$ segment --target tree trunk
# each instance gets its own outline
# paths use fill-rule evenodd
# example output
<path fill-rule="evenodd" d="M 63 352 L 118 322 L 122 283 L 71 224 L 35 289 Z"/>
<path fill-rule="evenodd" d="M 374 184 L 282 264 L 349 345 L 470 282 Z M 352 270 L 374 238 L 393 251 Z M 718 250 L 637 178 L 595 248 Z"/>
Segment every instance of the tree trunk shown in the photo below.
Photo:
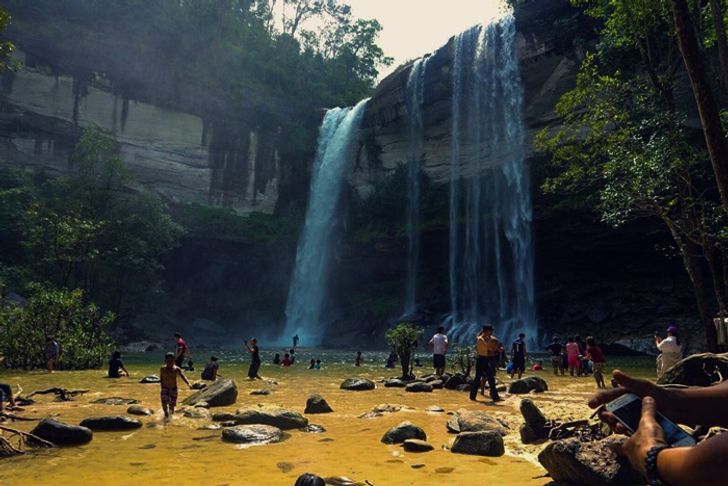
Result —
<path fill-rule="evenodd" d="M 400 358 L 402 370 L 402 379 L 405 380 L 409 379 L 410 373 L 410 354 L 412 354 L 408 352 L 406 353 L 400 353 Z"/>
<path fill-rule="evenodd" d="M 718 50 L 721 68 L 723 85 L 724 90 L 728 93 L 728 41 L 726 37 L 726 32 L 722 9 L 721 0 L 710 0 L 710 4 L 714 26 L 716 33 L 716 42 Z"/>
<path fill-rule="evenodd" d="M 686 69 L 689 77 L 699 113 L 706 143 L 722 202 L 724 211 L 728 214 L 728 147 L 722 129 L 719 111 L 714 99 L 712 89 L 708 80 L 698 42 L 694 34 L 690 14 L 686 0 L 671 0 L 670 3 L 679 46 Z"/>

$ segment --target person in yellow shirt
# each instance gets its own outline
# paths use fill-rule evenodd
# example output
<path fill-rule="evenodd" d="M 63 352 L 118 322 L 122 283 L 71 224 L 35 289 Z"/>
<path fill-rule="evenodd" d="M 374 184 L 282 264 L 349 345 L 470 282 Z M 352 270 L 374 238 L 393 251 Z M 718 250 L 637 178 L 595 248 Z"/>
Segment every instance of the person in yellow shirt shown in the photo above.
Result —
<path fill-rule="evenodd" d="M 493 327 L 487 324 L 478 335 L 476 339 L 476 351 L 477 355 L 476 362 L 476 374 L 471 384 L 470 395 L 470 399 L 475 401 L 480 382 L 484 376 L 487 380 L 490 391 L 491 399 L 495 402 L 501 401 L 496 388 L 494 362 L 494 357 L 500 353 L 502 346 L 498 339 L 493 336 Z"/>

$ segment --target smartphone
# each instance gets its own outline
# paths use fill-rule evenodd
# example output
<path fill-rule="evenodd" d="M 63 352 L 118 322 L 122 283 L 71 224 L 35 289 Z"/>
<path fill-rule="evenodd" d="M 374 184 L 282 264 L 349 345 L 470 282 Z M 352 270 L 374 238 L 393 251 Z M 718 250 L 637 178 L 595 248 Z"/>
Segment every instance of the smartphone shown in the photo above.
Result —
<path fill-rule="evenodd" d="M 628 393 L 607 404 L 606 409 L 610 412 L 633 434 L 637 429 L 641 418 L 642 403 L 642 399 L 634 394 Z M 669 445 L 678 447 L 685 446 L 692 446 L 696 444 L 695 440 L 677 425 L 658 412 L 656 416 L 656 419 L 664 432 L 666 441 Z"/>

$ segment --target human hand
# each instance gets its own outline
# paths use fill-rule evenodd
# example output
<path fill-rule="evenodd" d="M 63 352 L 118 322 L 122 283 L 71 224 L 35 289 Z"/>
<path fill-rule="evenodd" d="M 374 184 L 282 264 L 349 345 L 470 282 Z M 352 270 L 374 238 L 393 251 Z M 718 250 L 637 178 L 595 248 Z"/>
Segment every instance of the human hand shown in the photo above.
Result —
<path fill-rule="evenodd" d="M 634 468 L 646 478 L 646 458 L 649 451 L 656 446 L 667 445 L 663 430 L 656 419 L 657 405 L 655 401 L 652 397 L 647 396 L 642 399 L 642 414 L 637 431 L 628 439 L 620 445 L 615 448 L 615 452 L 626 457 Z"/>
<path fill-rule="evenodd" d="M 614 370 L 612 375 L 619 387 L 608 390 L 601 391 L 594 395 L 588 402 L 589 407 L 596 409 L 606 404 L 627 393 L 633 393 L 642 398 L 649 396 L 653 399 L 660 411 L 666 416 L 675 421 L 676 415 L 676 408 L 679 403 L 675 391 L 660 387 L 650 381 L 633 378 L 619 370 Z M 628 432 L 622 423 L 618 421 L 615 415 L 603 408 L 599 413 L 599 418 L 610 426 L 614 432 L 625 434 Z"/>

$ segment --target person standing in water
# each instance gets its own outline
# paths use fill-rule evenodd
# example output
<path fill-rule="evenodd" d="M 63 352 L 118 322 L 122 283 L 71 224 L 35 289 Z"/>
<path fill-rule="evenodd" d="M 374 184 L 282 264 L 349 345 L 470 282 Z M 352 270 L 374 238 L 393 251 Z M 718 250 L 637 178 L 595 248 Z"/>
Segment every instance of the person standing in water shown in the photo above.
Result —
<path fill-rule="evenodd" d="M 361 351 L 358 351 L 355 360 L 355 365 L 356 367 L 360 367 L 361 366 L 363 362 L 363 358 L 362 353 Z"/>
<path fill-rule="evenodd" d="M 297 346 L 298 348 L 299 338 L 298 334 L 297 334 L 293 336 L 292 340 L 293 344 L 293 345 L 294 350 Z"/>
<path fill-rule="evenodd" d="M 174 336 L 176 341 L 175 358 L 175 365 L 181 368 L 183 364 L 185 357 L 189 354 L 189 350 L 184 339 L 182 337 L 180 333 L 175 333 Z"/>
<path fill-rule="evenodd" d="M 436 375 L 440 375 L 444 374 L 446 366 L 446 359 L 445 357 L 449 344 L 447 336 L 444 332 L 444 327 L 439 326 L 436 333 L 429 342 L 433 350 L 433 366 Z"/>
<path fill-rule="evenodd" d="M 262 379 L 258 373 L 261 363 L 259 353 L 259 349 L 257 345 L 257 338 L 251 338 L 250 342 L 246 341 L 244 343 L 251 357 L 251 363 L 248 371 L 248 375 L 249 379 Z"/>
<path fill-rule="evenodd" d="M 527 357 L 527 352 L 524 333 L 520 333 L 517 339 L 512 343 L 511 355 L 513 366 L 510 375 L 512 380 L 516 372 L 518 375 L 518 379 L 521 379 L 525 369 Z"/>
<path fill-rule="evenodd" d="M 169 418 L 174 412 L 176 405 L 178 396 L 177 377 L 180 376 L 190 389 L 192 389 L 191 384 L 184 374 L 181 368 L 175 365 L 175 354 L 170 352 L 165 355 L 165 366 L 161 367 L 160 372 L 160 382 L 161 386 L 160 397 L 165 418 Z"/>
<path fill-rule="evenodd" d="M 215 356 L 211 356 L 210 360 L 203 370 L 201 374 L 201 379 L 208 381 L 216 381 L 218 377 L 220 378 L 224 377 L 219 373 L 219 369 L 218 358 Z"/>
<path fill-rule="evenodd" d="M 657 377 L 659 378 L 670 368 L 679 362 L 682 358 L 682 346 L 679 339 L 679 332 L 677 326 L 671 326 L 666 329 L 667 337 L 664 339 L 656 335 L 655 338 L 655 344 L 661 354 L 657 358 Z"/>
<path fill-rule="evenodd" d="M 495 402 L 501 401 L 496 388 L 494 365 L 494 357 L 497 357 L 502 347 L 498 339 L 493 336 L 493 327 L 487 324 L 478 335 L 476 339 L 476 351 L 477 355 L 476 362 L 476 374 L 471 384 L 470 393 L 470 400 L 476 401 L 477 392 L 482 378 L 486 377 L 490 390 L 491 399 Z"/>
<path fill-rule="evenodd" d="M 110 378 L 120 378 L 122 375 L 122 371 L 128 378 L 129 373 L 124 366 L 121 359 L 121 354 L 119 351 L 115 351 L 109 361 L 108 376 Z"/>

